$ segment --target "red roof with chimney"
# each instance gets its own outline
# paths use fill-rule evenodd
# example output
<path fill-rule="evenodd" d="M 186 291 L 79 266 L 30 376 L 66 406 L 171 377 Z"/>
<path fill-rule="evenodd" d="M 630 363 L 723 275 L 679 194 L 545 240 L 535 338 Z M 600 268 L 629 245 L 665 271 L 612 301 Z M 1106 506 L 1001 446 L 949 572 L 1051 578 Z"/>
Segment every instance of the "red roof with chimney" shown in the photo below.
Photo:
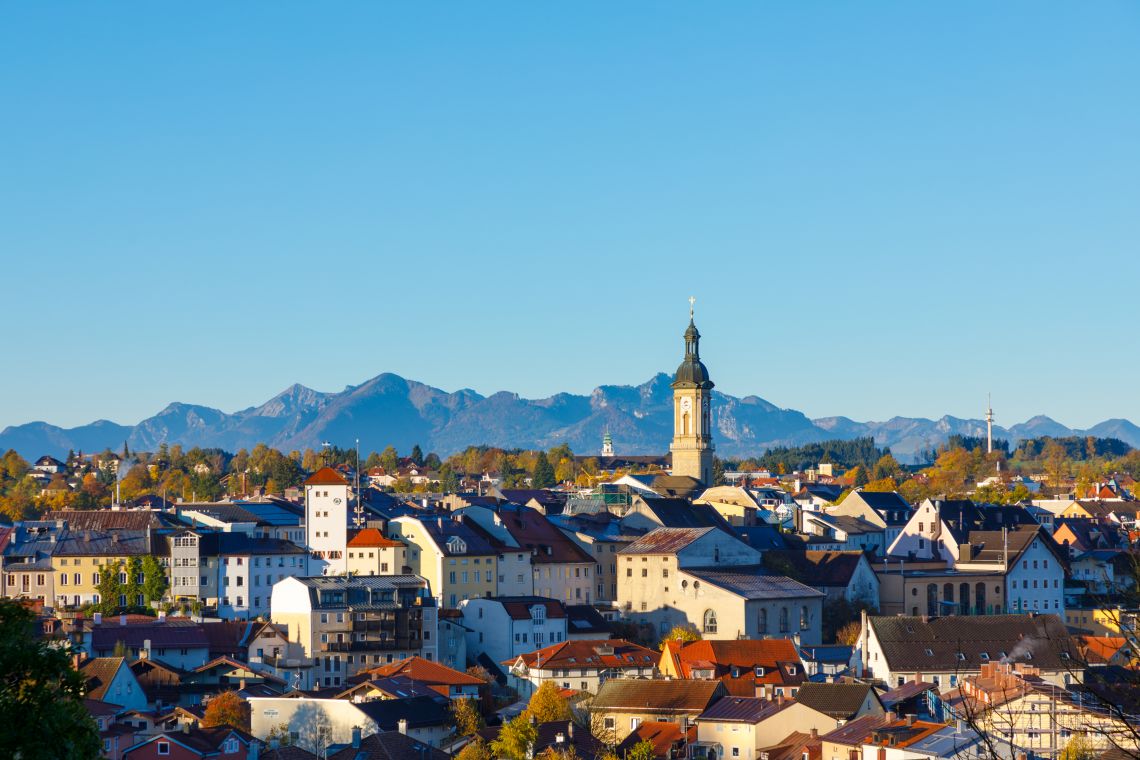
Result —
<path fill-rule="evenodd" d="M 375 528 L 367 528 L 359 530 L 347 543 L 347 546 L 356 547 L 397 548 L 406 546 L 402 542 L 384 536 L 382 532 Z"/>
<path fill-rule="evenodd" d="M 348 485 L 348 481 L 339 473 L 331 467 L 326 466 L 321 468 L 312 475 L 305 481 L 305 485 Z"/>

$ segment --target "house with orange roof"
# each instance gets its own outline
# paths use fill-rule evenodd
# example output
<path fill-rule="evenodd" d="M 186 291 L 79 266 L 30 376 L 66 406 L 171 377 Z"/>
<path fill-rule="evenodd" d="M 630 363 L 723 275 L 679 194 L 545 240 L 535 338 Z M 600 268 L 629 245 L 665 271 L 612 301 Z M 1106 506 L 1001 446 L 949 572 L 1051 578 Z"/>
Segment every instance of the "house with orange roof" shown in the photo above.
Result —
<path fill-rule="evenodd" d="M 363 671 L 349 681 L 361 681 L 379 678 L 405 677 L 411 681 L 426 686 L 432 690 L 450 699 L 465 698 L 478 698 L 480 688 L 485 684 L 481 679 L 418 656 L 414 656 L 409 658 Z"/>
<path fill-rule="evenodd" d="M 406 543 L 386 536 L 377 528 L 364 528 L 353 532 L 347 542 L 346 548 L 348 573 L 355 575 L 390 575 L 403 573 L 408 564 L 407 553 L 408 548 Z"/>
<path fill-rule="evenodd" d="M 603 640 L 568 640 L 527 653 L 500 663 L 508 669 L 508 684 L 518 690 L 522 698 L 526 698 L 545 681 L 554 681 L 558 687 L 596 694 L 601 684 L 611 677 L 643 678 L 655 675 L 659 655 L 652 650 L 620 639 Z"/>
<path fill-rule="evenodd" d="M 677 760 L 687 757 L 687 745 L 697 739 L 697 729 L 695 724 L 684 727 L 677 723 L 666 721 L 645 721 L 636 727 L 617 747 L 618 757 L 623 756 L 642 742 L 648 742 L 652 747 L 652 757 L 656 760 Z"/>
<path fill-rule="evenodd" d="M 794 643 L 789 639 L 766 639 L 762 640 L 704 640 L 687 643 L 669 641 L 661 654 L 658 667 L 663 677 L 723 681 L 729 693 L 735 696 L 795 696 L 799 687 L 806 679 L 805 669 Z"/>

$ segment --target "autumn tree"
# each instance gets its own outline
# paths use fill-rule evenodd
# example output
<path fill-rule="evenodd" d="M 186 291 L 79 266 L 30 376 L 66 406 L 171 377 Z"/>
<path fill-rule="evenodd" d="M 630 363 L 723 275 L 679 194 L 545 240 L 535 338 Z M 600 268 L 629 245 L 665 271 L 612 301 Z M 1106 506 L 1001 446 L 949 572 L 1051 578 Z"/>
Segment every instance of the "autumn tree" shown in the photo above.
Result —
<path fill-rule="evenodd" d="M 553 681 L 547 680 L 532 694 L 524 715 L 533 716 L 539 724 L 560 720 L 567 720 L 572 717 L 570 707 L 567 701 L 561 694 L 559 689 Z"/>
<path fill-rule="evenodd" d="M 53 760 L 57 758 L 95 759 L 103 755 L 98 729 L 83 703 L 86 692 L 86 679 L 71 666 L 72 645 L 58 646 L 35 635 L 36 616 L 29 608 L 13 600 L 0 599 L 0 715 L 6 716 L 0 723 L 0 757 L 28 760 Z"/>
<path fill-rule="evenodd" d="M 835 640 L 836 644 L 846 646 L 853 646 L 858 643 L 862 628 L 860 621 L 850 621 L 842 626 L 836 631 Z"/>
<path fill-rule="evenodd" d="M 625 752 L 624 760 L 654 760 L 655 755 L 654 750 L 654 745 L 649 740 L 641 740 L 636 744 Z"/>
<path fill-rule="evenodd" d="M 398 468 L 398 453 L 394 447 L 388 446 L 380 453 L 380 465 L 386 473 L 394 476 Z"/>
<path fill-rule="evenodd" d="M 660 651 L 664 651 L 668 642 L 673 641 L 681 642 L 682 646 L 687 643 L 701 640 L 701 636 L 696 627 L 691 624 L 680 624 L 673 627 L 662 639 L 659 646 Z"/>
<path fill-rule="evenodd" d="M 476 700 L 472 698 L 462 698 L 453 700 L 451 708 L 453 722 L 457 733 L 461 736 L 470 736 L 476 733 L 484 724 L 483 718 L 476 704 Z"/>
<path fill-rule="evenodd" d="M 466 744 L 457 756 L 457 760 L 495 760 L 489 744 L 480 737 L 477 737 L 467 744 Z"/>
<path fill-rule="evenodd" d="M 526 760 L 531 749 L 537 737 L 537 731 L 535 726 L 531 724 L 528 714 L 525 712 L 502 726 L 498 736 L 491 744 L 490 748 L 494 757 L 506 760 Z"/>
<path fill-rule="evenodd" d="M 219 693 L 212 697 L 206 705 L 203 720 L 203 727 L 229 726 L 248 731 L 250 722 L 250 711 L 249 704 L 234 691 L 230 690 Z"/>

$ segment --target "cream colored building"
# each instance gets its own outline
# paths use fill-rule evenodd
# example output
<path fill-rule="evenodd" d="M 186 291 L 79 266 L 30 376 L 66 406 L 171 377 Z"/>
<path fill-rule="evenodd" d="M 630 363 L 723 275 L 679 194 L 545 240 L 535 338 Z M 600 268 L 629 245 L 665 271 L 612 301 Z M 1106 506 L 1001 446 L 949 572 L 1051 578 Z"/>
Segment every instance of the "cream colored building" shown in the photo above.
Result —
<path fill-rule="evenodd" d="M 412 572 L 428 580 L 432 593 L 443 607 L 457 609 L 461 600 L 497 595 L 497 551 L 484 537 L 463 522 L 446 518 L 424 519 L 408 516 L 402 516 L 390 521 L 388 530 L 391 538 L 398 539 L 408 545 L 408 566 Z"/>
<path fill-rule="evenodd" d="M 348 541 L 346 549 L 347 559 L 347 570 L 350 575 L 392 575 L 410 572 L 407 555 L 408 548 L 405 543 L 385 536 L 376 528 L 367 528 L 356 532 Z"/>
<path fill-rule="evenodd" d="M 813 729 L 821 734 L 837 727 L 837 720 L 817 710 L 789 699 L 765 700 L 757 698 L 727 696 L 714 703 L 697 718 L 697 740 L 689 749 L 694 760 L 718 760 L 725 759 L 759 760 L 761 749 L 774 746 L 793 732 L 810 733 Z"/>

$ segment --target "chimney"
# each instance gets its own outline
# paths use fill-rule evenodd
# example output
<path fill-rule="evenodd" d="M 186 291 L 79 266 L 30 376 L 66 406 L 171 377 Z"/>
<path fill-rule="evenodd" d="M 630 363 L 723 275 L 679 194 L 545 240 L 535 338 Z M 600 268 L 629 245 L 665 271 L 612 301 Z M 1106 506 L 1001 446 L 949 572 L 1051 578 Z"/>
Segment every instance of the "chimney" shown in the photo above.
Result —
<path fill-rule="evenodd" d="M 402 718 L 398 720 L 397 726 L 399 733 L 407 735 L 408 723 L 407 718 Z"/>
<path fill-rule="evenodd" d="M 150 639 L 144 640 L 142 649 L 140 650 L 139 659 L 149 659 L 152 646 L 152 643 Z"/>
<path fill-rule="evenodd" d="M 567 734 L 569 739 L 573 740 L 574 730 L 574 724 L 572 720 L 568 721 L 567 728 Z M 684 727 L 684 723 L 687 722 L 687 718 L 683 718 L 682 724 Z"/>
<path fill-rule="evenodd" d="M 818 739 L 819 734 L 818 729 L 814 727 L 810 729 L 810 736 L 812 740 Z"/>
<path fill-rule="evenodd" d="M 95 612 L 93 616 L 93 623 L 97 626 L 102 625 L 103 620 L 102 619 L 102 612 Z"/>
<path fill-rule="evenodd" d="M 244 677 L 239 680 L 239 691 L 244 691 L 246 688 L 246 680 Z"/>
<path fill-rule="evenodd" d="M 160 624 L 166 621 L 167 614 L 165 610 L 158 610 L 157 620 Z"/>
<path fill-rule="evenodd" d="M 126 626 L 127 624 L 127 615 L 125 614 L 121 614 L 120 617 L 120 625 L 122 626 Z"/>
<path fill-rule="evenodd" d="M 913 726 L 916 720 L 916 714 L 906 714 L 906 726 Z"/>
<path fill-rule="evenodd" d="M 360 726 L 353 726 L 351 730 L 351 746 L 355 749 L 359 749 L 361 745 L 361 736 L 362 730 Z M 401 733 L 406 733 L 406 721 L 401 720 L 402 725 L 401 729 Z"/>
<path fill-rule="evenodd" d="M 889 723 L 893 722 L 897 719 L 897 715 L 893 710 L 885 712 L 885 720 Z"/>
<path fill-rule="evenodd" d="M 916 672 L 915 676 L 914 677 L 914 683 L 921 683 L 923 679 L 923 674 L 920 672 Z"/>
<path fill-rule="evenodd" d="M 191 727 L 189 721 L 183 722 L 181 727 L 183 735 L 189 735 Z"/>

